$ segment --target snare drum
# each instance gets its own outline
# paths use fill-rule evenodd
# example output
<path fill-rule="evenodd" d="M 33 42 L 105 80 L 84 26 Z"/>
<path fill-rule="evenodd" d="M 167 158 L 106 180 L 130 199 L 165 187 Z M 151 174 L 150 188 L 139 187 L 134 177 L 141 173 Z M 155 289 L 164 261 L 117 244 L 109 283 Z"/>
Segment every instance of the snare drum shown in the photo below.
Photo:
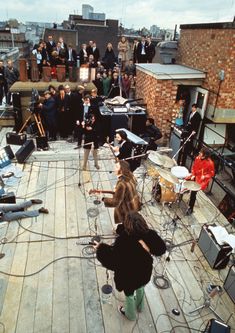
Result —
<path fill-rule="evenodd" d="M 153 196 L 157 202 L 166 203 L 171 203 L 176 201 L 177 199 L 177 195 L 174 191 L 174 184 L 164 179 L 163 177 L 159 176 L 153 187 L 152 192 Z"/>

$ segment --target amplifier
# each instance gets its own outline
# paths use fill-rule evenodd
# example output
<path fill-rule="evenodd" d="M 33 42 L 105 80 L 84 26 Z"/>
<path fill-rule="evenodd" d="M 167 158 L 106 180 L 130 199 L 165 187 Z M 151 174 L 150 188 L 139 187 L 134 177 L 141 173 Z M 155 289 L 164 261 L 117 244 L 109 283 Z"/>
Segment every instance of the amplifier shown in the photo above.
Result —
<path fill-rule="evenodd" d="M 7 155 L 10 160 L 14 158 L 15 156 L 12 150 L 10 145 L 8 145 L 4 147 L 4 149 Z"/>
<path fill-rule="evenodd" d="M 232 266 L 229 271 L 227 276 L 224 282 L 224 288 L 229 296 L 233 302 L 234 304 L 235 302 L 235 266 Z"/>
<path fill-rule="evenodd" d="M 171 149 L 172 147 L 171 157 L 173 157 L 179 149 L 181 144 L 181 132 L 179 130 L 175 129 L 171 131 L 170 141 L 169 145 Z M 178 158 L 178 156 L 175 157 Z"/>
<path fill-rule="evenodd" d="M 0 203 L 16 203 L 16 198 L 14 192 L 10 192 L 5 194 L 4 194 L 0 196 Z"/>
<path fill-rule="evenodd" d="M 203 333 L 230 333 L 230 326 L 222 322 L 215 319 L 211 319 L 207 324 L 207 325 Z"/>
<path fill-rule="evenodd" d="M 26 134 L 20 134 L 12 132 L 8 132 L 7 134 L 6 132 L 6 140 L 7 144 L 19 145 L 23 145 L 27 138 Z"/>
<path fill-rule="evenodd" d="M 204 225 L 201 230 L 200 235 L 198 241 L 198 245 L 208 262 L 212 269 L 220 269 L 225 268 L 229 260 L 229 256 L 232 250 L 231 246 L 227 245 L 222 246 L 217 243 L 213 236 L 208 229 L 206 225 Z"/>
<path fill-rule="evenodd" d="M 16 158 L 18 163 L 24 163 L 31 154 L 35 149 L 35 145 L 33 140 L 27 140 L 22 146 L 15 154 Z"/>
<path fill-rule="evenodd" d="M 48 150 L 48 140 L 46 136 L 41 136 L 43 137 L 36 137 L 36 145 L 38 150 Z"/>

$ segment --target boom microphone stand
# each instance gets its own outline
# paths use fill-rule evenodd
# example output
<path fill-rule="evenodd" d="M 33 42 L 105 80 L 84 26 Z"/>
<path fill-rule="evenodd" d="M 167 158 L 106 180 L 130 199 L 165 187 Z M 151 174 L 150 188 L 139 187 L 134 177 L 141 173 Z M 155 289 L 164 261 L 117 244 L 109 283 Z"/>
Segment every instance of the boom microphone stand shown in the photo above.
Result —
<path fill-rule="evenodd" d="M 186 144 L 195 133 L 194 130 L 189 136 L 180 147 L 173 156 L 172 159 L 174 159 L 184 147 Z"/>

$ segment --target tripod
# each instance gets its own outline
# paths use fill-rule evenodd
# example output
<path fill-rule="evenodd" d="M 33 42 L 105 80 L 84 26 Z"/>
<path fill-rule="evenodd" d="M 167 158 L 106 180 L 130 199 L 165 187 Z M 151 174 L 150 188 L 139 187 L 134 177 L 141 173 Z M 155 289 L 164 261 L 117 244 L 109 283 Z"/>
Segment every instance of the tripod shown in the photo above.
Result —
<path fill-rule="evenodd" d="M 43 126 L 42 123 L 40 114 L 34 113 L 33 112 L 33 116 L 37 126 L 39 132 L 41 137 L 45 136 L 45 131 Z M 30 120 L 32 115 L 30 115 L 25 121 L 23 125 L 20 129 L 18 133 L 21 134 L 27 125 L 29 121 Z"/>

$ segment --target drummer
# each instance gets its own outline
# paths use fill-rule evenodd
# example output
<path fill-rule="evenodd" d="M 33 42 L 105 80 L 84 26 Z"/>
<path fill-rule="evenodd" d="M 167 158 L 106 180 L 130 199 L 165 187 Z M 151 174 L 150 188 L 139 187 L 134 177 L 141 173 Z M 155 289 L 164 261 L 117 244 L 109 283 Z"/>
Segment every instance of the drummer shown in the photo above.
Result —
<path fill-rule="evenodd" d="M 207 148 L 204 147 L 200 150 L 199 154 L 194 161 L 193 166 L 192 164 L 191 174 L 185 178 L 187 179 L 185 180 L 193 180 L 197 182 L 201 187 L 201 190 L 205 190 L 207 187 L 211 179 L 214 175 L 215 174 L 214 163 L 210 157 L 210 152 Z M 191 193 L 189 203 L 189 207 L 186 213 L 186 215 L 191 215 L 193 211 L 194 206 L 196 199 L 197 191 L 191 191 Z"/>

